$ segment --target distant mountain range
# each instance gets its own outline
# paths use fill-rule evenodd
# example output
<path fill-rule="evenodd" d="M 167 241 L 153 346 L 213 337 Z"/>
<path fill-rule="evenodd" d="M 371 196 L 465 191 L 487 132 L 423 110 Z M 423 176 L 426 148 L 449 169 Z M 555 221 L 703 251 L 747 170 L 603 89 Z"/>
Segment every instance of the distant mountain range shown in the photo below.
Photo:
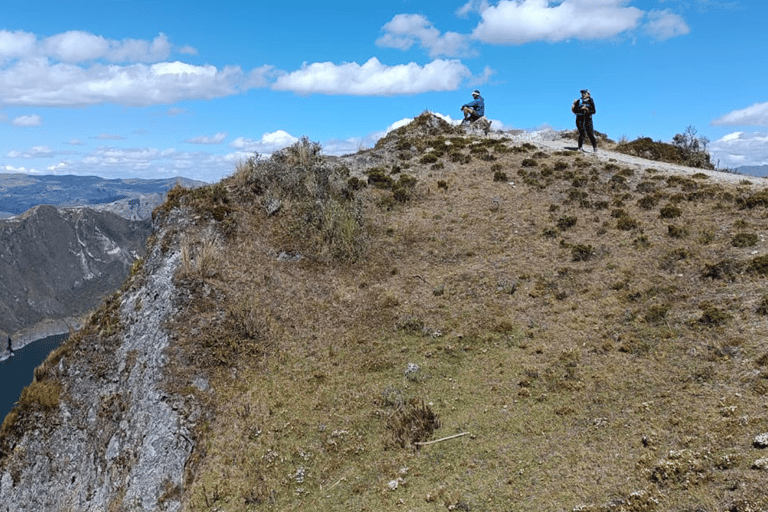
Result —
<path fill-rule="evenodd" d="M 185 178 L 174 178 L 153 180 L 139 179 L 106 179 L 94 176 L 52 175 L 36 176 L 25 174 L 0 174 L 0 219 L 20 214 L 37 205 L 46 204 L 59 207 L 88 206 L 97 209 L 109 209 L 115 213 L 130 219 L 147 218 L 151 213 L 152 208 L 161 202 L 166 193 L 178 183 L 185 187 L 192 188 L 206 184 Z M 112 207 L 106 208 L 107 203 Z"/>
<path fill-rule="evenodd" d="M 749 175 L 759 177 L 764 177 L 768 176 L 768 165 L 763 165 L 759 166 L 746 166 L 738 167 L 736 170 L 741 174 Z"/>
<path fill-rule="evenodd" d="M 31 341 L 76 327 L 81 317 L 122 285 L 136 259 L 143 256 L 146 239 L 152 232 L 151 212 L 163 202 L 168 191 L 177 184 L 191 189 L 206 183 L 183 178 L 143 180 L 106 179 L 93 176 L 32 176 L 24 174 L 0 174 L 0 305 L 0 361 Z"/>

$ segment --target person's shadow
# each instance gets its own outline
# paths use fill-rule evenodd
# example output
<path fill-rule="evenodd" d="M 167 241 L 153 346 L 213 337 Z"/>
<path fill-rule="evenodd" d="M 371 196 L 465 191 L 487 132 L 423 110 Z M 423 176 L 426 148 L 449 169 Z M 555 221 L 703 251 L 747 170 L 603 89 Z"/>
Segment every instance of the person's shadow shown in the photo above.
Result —
<path fill-rule="evenodd" d="M 578 147 L 568 146 L 564 146 L 564 149 L 567 150 L 574 151 L 578 151 Z"/>

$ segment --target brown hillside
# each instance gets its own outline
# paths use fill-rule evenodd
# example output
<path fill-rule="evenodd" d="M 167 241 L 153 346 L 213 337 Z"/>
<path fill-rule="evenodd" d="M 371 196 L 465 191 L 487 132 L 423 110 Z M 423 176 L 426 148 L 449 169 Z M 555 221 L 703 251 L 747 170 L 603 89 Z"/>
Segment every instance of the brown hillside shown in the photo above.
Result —
<path fill-rule="evenodd" d="M 731 185 L 700 174 L 672 175 L 500 138 L 470 138 L 426 112 L 411 125 L 391 133 L 373 149 L 343 159 L 322 157 L 307 139 L 267 160 L 249 160 L 219 184 L 197 190 L 175 189 L 164 208 L 189 208 L 199 227 L 188 231 L 183 266 L 176 278 L 186 294 L 173 325 L 175 373 L 168 390 L 194 394 L 209 407 L 209 421 L 200 422 L 196 450 L 184 496 L 185 510 L 441 511 L 728 511 L 768 510 L 766 450 L 756 447 L 755 437 L 768 431 L 768 264 L 766 192 L 745 181 Z M 198 371 L 210 376 L 210 393 L 188 385 Z"/>

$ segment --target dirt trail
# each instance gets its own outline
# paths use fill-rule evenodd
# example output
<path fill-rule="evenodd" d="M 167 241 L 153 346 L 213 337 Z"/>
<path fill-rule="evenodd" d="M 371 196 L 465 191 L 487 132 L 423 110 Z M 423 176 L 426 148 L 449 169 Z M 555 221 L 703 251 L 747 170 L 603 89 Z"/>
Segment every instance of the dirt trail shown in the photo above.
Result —
<path fill-rule="evenodd" d="M 591 146 L 588 151 L 582 155 L 586 158 L 594 158 L 607 162 L 618 162 L 637 170 L 654 169 L 667 174 L 684 175 L 692 175 L 698 173 L 702 173 L 711 177 L 712 181 L 734 184 L 750 185 L 756 188 L 768 186 L 768 178 L 688 167 L 664 162 L 654 161 L 632 156 L 617 152 L 598 148 L 597 154 L 591 153 Z M 528 142 L 541 148 L 545 148 L 556 151 L 577 151 L 577 141 L 559 138 L 557 132 L 525 132 L 521 133 L 497 132 L 499 137 L 507 137 L 517 142 Z"/>

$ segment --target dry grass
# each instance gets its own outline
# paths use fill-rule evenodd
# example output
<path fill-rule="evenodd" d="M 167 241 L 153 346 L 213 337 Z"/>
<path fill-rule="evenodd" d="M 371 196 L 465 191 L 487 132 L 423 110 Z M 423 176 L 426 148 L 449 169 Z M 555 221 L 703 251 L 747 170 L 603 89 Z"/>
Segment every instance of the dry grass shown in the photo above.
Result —
<path fill-rule="evenodd" d="M 372 151 L 391 155 L 397 166 L 376 164 L 378 186 L 361 186 L 367 176 L 344 168 L 347 162 L 321 159 L 307 140 L 268 164 L 249 161 L 211 191 L 175 191 L 168 206 L 191 206 L 200 220 L 200 229 L 187 232 L 187 261 L 176 279 L 189 292 L 184 317 L 176 318 L 172 388 L 197 393 L 210 410 L 197 431 L 197 448 L 184 495 L 185 511 L 305 510 L 328 511 L 441 510 L 694 512 L 768 510 L 764 472 L 751 468 L 765 454 L 751 445 L 755 435 L 768 431 L 767 261 L 765 191 L 709 184 L 703 178 L 669 177 L 565 153 L 550 154 L 531 145 L 465 137 L 424 118 L 412 127 L 392 133 Z M 188 385 L 191 377 L 204 371 L 213 386 L 209 395 Z M 465 432 L 469 434 L 426 446 L 414 443 Z"/>
<path fill-rule="evenodd" d="M 201 450 L 185 497 L 188 510 L 487 510 L 544 511 L 765 510 L 764 473 L 750 467 L 763 454 L 750 445 L 755 435 L 768 429 L 768 347 L 764 341 L 766 282 L 753 253 L 765 250 L 766 213 L 750 187 L 724 187 L 688 178 L 673 179 L 565 154 L 553 155 L 497 141 L 469 142 L 443 152 L 436 162 L 411 157 L 402 169 L 418 181 L 407 201 L 391 201 L 392 187 L 365 187 L 353 193 L 364 217 L 365 248 L 351 258 L 348 251 L 329 257 L 292 224 L 290 209 L 271 217 L 254 207 L 261 199 L 238 188 L 243 176 L 228 181 L 237 228 L 217 262 L 216 279 L 198 277 L 219 294 L 209 322 L 220 344 L 225 336 L 236 349 L 214 359 L 215 418 L 199 430 Z M 417 137 L 405 131 L 387 141 L 418 156 Z M 414 450 L 414 442 L 461 432 L 471 434 Z M 438 141 L 423 135 L 418 144 L 430 154 L 454 133 Z M 280 261 L 276 256 L 286 250 L 306 256 L 300 261 Z M 501 171 L 517 183 L 494 179 Z M 708 273 L 723 260 L 735 263 Z M 410 363 L 418 365 L 418 373 L 406 375 Z"/>

